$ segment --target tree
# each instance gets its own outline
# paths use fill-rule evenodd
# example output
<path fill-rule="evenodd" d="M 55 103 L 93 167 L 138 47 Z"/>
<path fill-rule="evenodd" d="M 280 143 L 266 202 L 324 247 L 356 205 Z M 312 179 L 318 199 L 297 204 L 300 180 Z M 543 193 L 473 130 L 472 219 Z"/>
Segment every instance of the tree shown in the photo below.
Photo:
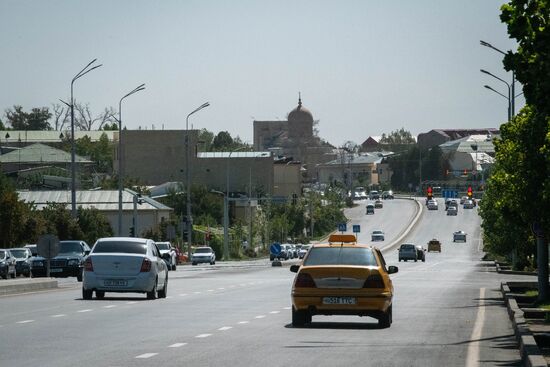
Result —
<path fill-rule="evenodd" d="M 17 246 L 21 244 L 20 240 L 21 236 L 21 225 L 24 221 L 25 215 L 25 204 L 19 200 L 16 191 L 8 180 L 7 177 L 0 173 L 0 248 L 7 248 Z"/>
<path fill-rule="evenodd" d="M 105 215 L 94 208 L 86 209 L 79 207 L 78 210 L 78 224 L 83 233 L 82 239 L 92 246 L 98 238 L 108 237 L 113 235 L 113 231 Z"/>
<path fill-rule="evenodd" d="M 415 140 L 410 132 L 405 130 L 404 128 L 399 129 L 401 130 L 396 130 L 387 135 L 383 134 L 379 142 L 382 144 L 404 145 L 409 144 L 415 144 Z"/>
<path fill-rule="evenodd" d="M 52 104 L 53 116 L 54 130 L 63 130 L 64 126 L 69 123 L 70 123 L 70 108 L 63 106 L 59 104 Z"/>
<path fill-rule="evenodd" d="M 116 121 L 114 117 L 115 113 L 113 107 L 105 108 L 103 112 L 93 118 L 89 104 L 84 105 L 79 103 L 75 103 L 75 111 L 78 115 L 75 124 L 80 130 L 90 131 L 95 128 L 98 130 L 102 129 L 103 125 L 110 123 L 114 123 Z"/>
<path fill-rule="evenodd" d="M 47 222 L 47 232 L 56 235 L 61 240 L 83 239 L 84 234 L 80 228 L 76 219 L 72 217 L 70 212 L 66 207 L 66 203 L 61 203 L 49 202 L 47 206 L 42 210 L 42 214 Z"/>
<path fill-rule="evenodd" d="M 212 147 L 213 151 L 227 151 L 232 149 L 234 143 L 233 139 L 229 133 L 230 132 L 224 131 L 222 131 L 217 134 L 213 140 Z"/>
<path fill-rule="evenodd" d="M 7 109 L 5 113 L 7 121 L 12 127 L 15 130 L 51 130 L 49 120 L 52 116 L 47 107 L 37 108 L 32 108 L 29 113 L 23 111 L 22 106 L 15 105 L 12 109 Z"/>
<path fill-rule="evenodd" d="M 199 132 L 198 139 L 199 141 L 203 142 L 202 144 L 204 151 L 210 151 L 214 138 L 214 133 L 204 128 Z"/>
<path fill-rule="evenodd" d="M 6 130 L 6 128 L 4 124 L 0 118 L 0 130 Z"/>

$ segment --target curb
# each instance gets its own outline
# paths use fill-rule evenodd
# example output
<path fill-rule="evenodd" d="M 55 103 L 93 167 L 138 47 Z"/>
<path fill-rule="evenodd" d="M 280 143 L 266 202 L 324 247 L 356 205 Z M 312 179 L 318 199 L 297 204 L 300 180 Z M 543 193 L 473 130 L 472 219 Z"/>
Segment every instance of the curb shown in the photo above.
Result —
<path fill-rule="evenodd" d="M 415 227 L 422 214 L 424 210 L 423 205 L 417 200 L 413 198 L 398 198 L 396 199 L 411 200 L 417 204 L 416 213 L 414 217 L 407 228 L 405 228 L 397 238 L 392 242 L 386 246 L 380 249 L 383 253 L 387 252 L 397 246 L 401 242 L 403 238 L 407 236 L 411 230 Z"/>
<path fill-rule="evenodd" d="M 524 317 L 524 313 L 519 307 L 515 299 L 506 295 L 511 292 L 507 282 L 501 282 L 501 291 L 507 307 L 509 317 L 510 317 L 516 338 L 520 346 L 520 353 L 524 362 L 525 366 L 534 367 L 547 367 L 548 365 L 539 348 L 531 332 L 528 327 Z"/>
<path fill-rule="evenodd" d="M 537 276 L 537 273 L 535 272 L 520 271 L 508 270 L 503 270 L 501 267 L 500 263 L 499 263 L 495 261 L 496 269 L 497 272 L 503 274 L 516 275 L 520 275 Z"/>
<path fill-rule="evenodd" d="M 17 280 L 5 280 L 0 282 L 0 296 L 17 294 L 38 291 L 58 288 L 58 281 L 53 279 L 39 279 Z"/>

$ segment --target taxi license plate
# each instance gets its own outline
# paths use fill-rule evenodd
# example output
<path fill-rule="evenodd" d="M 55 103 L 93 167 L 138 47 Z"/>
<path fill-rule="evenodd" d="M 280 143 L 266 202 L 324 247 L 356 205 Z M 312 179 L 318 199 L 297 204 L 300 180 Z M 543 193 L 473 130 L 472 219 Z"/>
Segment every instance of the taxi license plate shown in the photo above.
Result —
<path fill-rule="evenodd" d="M 104 282 L 104 286 L 127 286 L 127 280 L 105 280 Z"/>
<path fill-rule="evenodd" d="M 61 268 L 52 268 L 51 270 L 50 268 L 50 273 L 58 273 L 63 271 L 63 269 Z"/>
<path fill-rule="evenodd" d="M 354 297 L 323 297 L 323 304 L 338 304 L 351 305 L 355 305 L 356 303 L 356 298 Z"/>

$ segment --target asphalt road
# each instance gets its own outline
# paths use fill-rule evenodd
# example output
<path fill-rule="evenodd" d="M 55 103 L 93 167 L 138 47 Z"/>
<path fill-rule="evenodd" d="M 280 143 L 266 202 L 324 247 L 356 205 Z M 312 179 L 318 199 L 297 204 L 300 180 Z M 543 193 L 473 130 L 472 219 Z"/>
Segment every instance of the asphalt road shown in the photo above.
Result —
<path fill-rule="evenodd" d="M 418 223 L 404 241 L 423 244 L 435 236 L 443 242 L 442 253 L 428 253 L 426 262 L 397 262 L 397 250 L 385 250 L 386 262 L 399 266 L 399 272 L 393 276 L 395 289 L 393 326 L 388 329 L 377 329 L 375 319 L 344 316 L 314 316 L 310 327 L 294 328 L 290 325 L 290 289 L 293 275 L 287 267 L 271 267 L 267 259 L 246 263 L 178 267 L 177 272 L 171 272 L 167 299 L 147 301 L 144 295 L 107 294 L 104 300 L 83 301 L 77 284 L 68 280 L 60 290 L 0 298 L 0 361 L 2 366 L 257 366 L 348 366 L 357 365 L 380 366 L 519 366 L 519 354 L 505 309 L 497 293 L 500 277 L 480 261 L 479 217 L 476 210 L 459 210 L 458 217 L 448 217 L 442 209 L 435 211 L 424 211 Z M 407 225 L 414 213 L 414 203 L 403 200 L 390 201 L 373 216 L 363 217 L 364 203 L 350 212 L 353 224 L 361 224 L 363 231 L 359 238 L 368 240 L 372 229 L 385 230 L 388 243 Z M 452 243 L 452 232 L 459 229 L 468 233 L 467 243 Z"/>

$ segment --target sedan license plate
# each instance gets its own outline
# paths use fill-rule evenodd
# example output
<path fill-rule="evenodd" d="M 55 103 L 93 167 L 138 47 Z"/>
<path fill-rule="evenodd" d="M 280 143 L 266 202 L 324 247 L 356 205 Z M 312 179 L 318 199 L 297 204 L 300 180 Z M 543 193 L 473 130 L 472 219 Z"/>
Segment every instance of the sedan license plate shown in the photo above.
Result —
<path fill-rule="evenodd" d="M 127 286 L 127 280 L 104 280 L 104 286 Z"/>
<path fill-rule="evenodd" d="M 63 269 L 61 268 L 54 268 L 50 269 L 50 272 L 53 273 L 58 273 L 63 271 Z"/>
<path fill-rule="evenodd" d="M 356 303 L 356 298 L 354 297 L 323 297 L 323 304 L 338 304 L 351 305 L 355 305 Z"/>

